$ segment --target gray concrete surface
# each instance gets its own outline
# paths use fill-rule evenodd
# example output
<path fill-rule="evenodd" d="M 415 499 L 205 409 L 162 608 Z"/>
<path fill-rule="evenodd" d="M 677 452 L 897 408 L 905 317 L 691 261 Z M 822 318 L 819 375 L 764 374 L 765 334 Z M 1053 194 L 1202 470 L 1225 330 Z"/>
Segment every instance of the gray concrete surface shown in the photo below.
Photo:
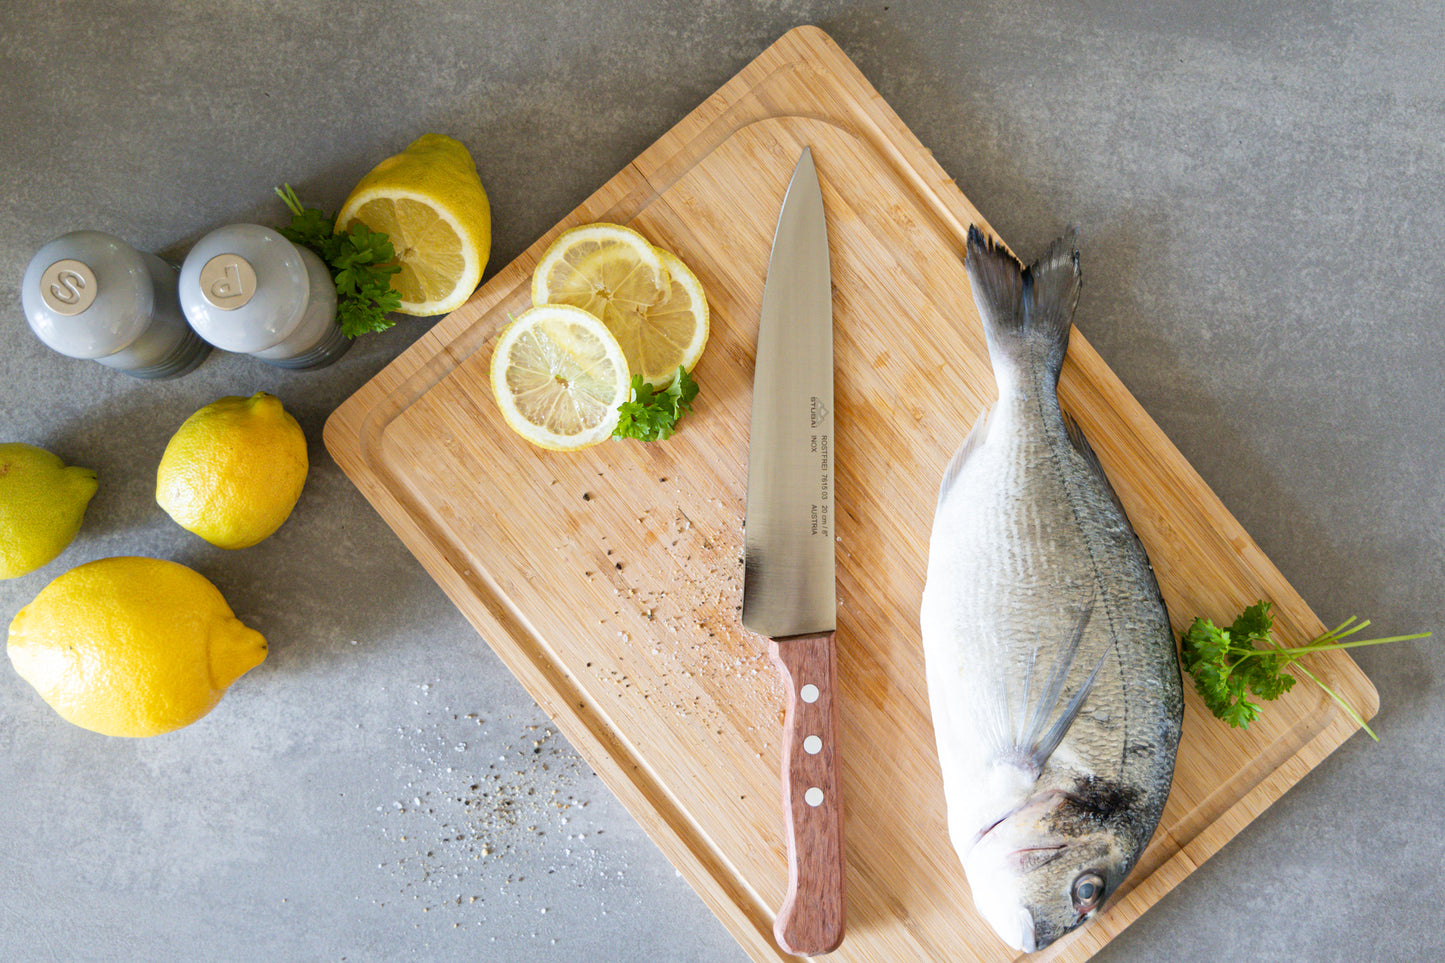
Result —
<path fill-rule="evenodd" d="M 149 384 L 48 352 L 25 328 L 16 287 L 31 253 L 52 236 L 83 226 L 111 231 L 146 249 L 175 252 L 224 222 L 282 219 L 271 187 L 287 180 L 312 202 L 334 208 L 365 169 L 424 130 L 448 131 L 471 147 L 495 207 L 494 273 L 788 28 L 808 21 L 828 30 L 1012 246 L 1036 252 L 1070 222 L 1080 230 L 1086 279 L 1079 327 L 1326 622 L 1357 613 L 1387 632 L 1443 628 L 1445 214 L 1445 15 L 1433 0 L 1268 4 L 1125 0 L 993 2 L 524 3 L 514 2 L 5 2 L 0 21 L 0 436 L 47 446 L 101 475 L 80 539 L 45 570 L 0 584 L 5 621 L 68 566 L 117 553 L 168 556 L 203 571 L 272 643 L 272 655 L 199 724 L 154 741 L 107 740 L 61 722 L 7 665 L 0 677 L 0 953 L 3 961 L 739 960 L 742 952 L 344 477 L 320 444 L 325 416 L 430 326 L 416 318 L 362 341 L 334 368 L 298 375 L 219 353 L 183 380 Z M 1378 746 L 1358 735 L 1097 957 L 1101 960 L 1419 961 L 1444 958 L 1445 779 L 1441 644 L 1422 642 L 1357 654 L 1381 694 Z M 296 516 L 269 542 L 237 554 L 210 548 L 177 528 L 152 504 L 153 463 L 176 424 L 214 396 L 262 390 L 280 394 L 308 432 L 314 469 Z"/>

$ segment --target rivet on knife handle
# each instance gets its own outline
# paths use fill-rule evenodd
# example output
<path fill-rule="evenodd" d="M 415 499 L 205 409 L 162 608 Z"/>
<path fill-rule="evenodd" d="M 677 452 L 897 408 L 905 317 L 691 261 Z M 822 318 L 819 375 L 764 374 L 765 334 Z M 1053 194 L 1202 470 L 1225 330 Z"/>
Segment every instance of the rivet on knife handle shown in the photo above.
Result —
<path fill-rule="evenodd" d="M 788 891 L 775 922 L 774 934 L 782 950 L 805 957 L 829 952 L 840 946 L 844 933 L 842 829 L 843 809 L 838 774 L 834 632 L 774 641 L 771 646 L 772 657 L 781 671 L 786 690 L 786 708 L 782 757 L 782 792 L 789 865 Z"/>

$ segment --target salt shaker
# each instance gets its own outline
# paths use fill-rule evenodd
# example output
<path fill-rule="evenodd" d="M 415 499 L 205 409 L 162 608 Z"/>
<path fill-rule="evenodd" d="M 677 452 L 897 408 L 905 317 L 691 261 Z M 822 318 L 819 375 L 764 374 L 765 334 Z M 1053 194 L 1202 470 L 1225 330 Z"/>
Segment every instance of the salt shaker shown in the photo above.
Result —
<path fill-rule="evenodd" d="M 274 366 L 291 369 L 312 369 L 333 363 L 351 344 L 336 324 L 336 288 L 328 268 L 314 252 L 292 243 L 274 230 L 257 224 L 233 224 L 214 230 L 199 240 L 187 255 L 180 272 L 179 298 L 187 319 L 201 337 L 213 345 L 229 351 L 250 354 Z"/>
<path fill-rule="evenodd" d="M 137 378 L 154 379 L 179 377 L 195 369 L 212 350 L 188 325 L 177 298 L 177 268 L 151 253 L 138 251 L 119 238 L 101 231 L 83 230 L 64 234 L 41 247 L 28 264 L 22 283 L 22 305 L 32 331 L 50 348 L 69 357 L 93 360 Z"/>

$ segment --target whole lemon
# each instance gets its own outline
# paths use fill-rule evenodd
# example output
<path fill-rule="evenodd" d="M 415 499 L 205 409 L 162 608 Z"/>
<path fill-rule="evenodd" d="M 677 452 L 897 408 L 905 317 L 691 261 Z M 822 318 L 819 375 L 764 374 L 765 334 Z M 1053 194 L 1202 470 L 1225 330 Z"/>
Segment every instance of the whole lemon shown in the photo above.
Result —
<path fill-rule="evenodd" d="M 24 575 L 47 564 L 58 556 L 74 539 L 80 528 L 87 506 L 97 490 L 96 473 L 90 469 L 66 465 L 54 453 L 23 443 L 0 443 L 0 578 L 8 579 Z"/>
<path fill-rule="evenodd" d="M 171 438 L 161 458 L 157 474 L 156 502 L 182 527 L 221 548 L 236 549 L 253 546 L 275 532 L 290 515 L 302 491 L 309 467 L 304 432 L 275 396 L 261 391 L 248 398 L 228 395 L 191 414 Z"/>
<path fill-rule="evenodd" d="M 136 737 L 156 735 L 186 726 L 210 712 L 234 680 L 266 659 L 266 640 L 236 618 L 219 590 L 202 575 L 178 563 L 142 557 L 112 557 L 83 564 L 54 579 L 10 624 L 7 651 L 14 667 L 62 717 L 79 726 L 107 735 Z"/>

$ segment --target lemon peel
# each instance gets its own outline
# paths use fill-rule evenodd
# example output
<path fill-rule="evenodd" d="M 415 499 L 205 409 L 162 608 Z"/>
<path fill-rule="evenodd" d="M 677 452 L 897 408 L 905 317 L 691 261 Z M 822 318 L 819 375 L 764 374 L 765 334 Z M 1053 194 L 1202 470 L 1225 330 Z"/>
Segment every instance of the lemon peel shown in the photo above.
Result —
<path fill-rule="evenodd" d="M 60 457 L 44 449 L 24 443 L 0 443 L 0 578 L 7 579 L 18 577 L 39 569 L 59 556 L 78 534 L 88 505 L 98 489 L 97 474 L 91 469 L 66 465 Z"/>
<path fill-rule="evenodd" d="M 168 442 L 157 470 L 156 502 L 183 528 L 222 548 L 239 549 L 255 545 L 275 532 L 290 515 L 302 491 L 309 469 L 304 432 L 276 397 L 260 391 L 250 397 L 227 396 L 201 408 L 185 421 Z"/>
<path fill-rule="evenodd" d="M 84 728 L 110 736 L 141 737 L 158 735 L 190 724 L 209 713 L 236 679 L 265 660 L 268 648 L 263 636 L 237 619 L 219 590 L 202 575 L 178 563 L 145 557 L 113 557 L 82 564 L 57 577 L 12 619 L 6 649 L 14 668 L 62 718 Z"/>

